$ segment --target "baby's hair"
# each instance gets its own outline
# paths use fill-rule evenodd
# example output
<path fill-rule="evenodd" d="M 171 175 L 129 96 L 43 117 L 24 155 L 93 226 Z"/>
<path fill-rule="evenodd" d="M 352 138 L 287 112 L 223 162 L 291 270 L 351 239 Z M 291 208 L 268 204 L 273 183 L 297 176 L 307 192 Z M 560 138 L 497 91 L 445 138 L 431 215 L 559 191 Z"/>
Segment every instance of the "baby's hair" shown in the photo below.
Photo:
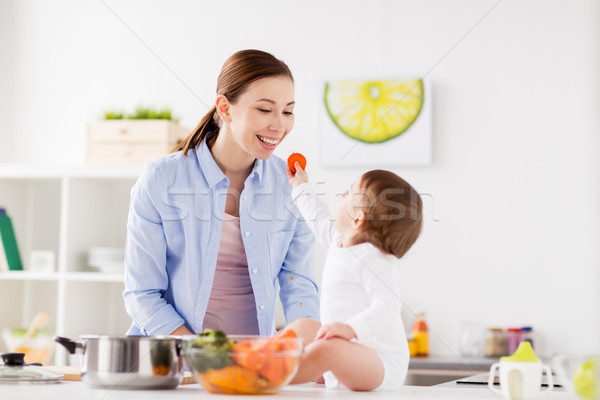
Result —
<path fill-rule="evenodd" d="M 419 237 L 422 227 L 422 199 L 418 192 L 406 181 L 390 171 L 382 170 L 373 170 L 362 175 L 360 182 L 360 192 L 365 195 L 366 203 L 362 209 L 365 214 L 365 219 L 359 233 L 355 238 L 357 242 L 369 242 L 385 253 L 391 254 L 399 258 L 405 255 Z"/>

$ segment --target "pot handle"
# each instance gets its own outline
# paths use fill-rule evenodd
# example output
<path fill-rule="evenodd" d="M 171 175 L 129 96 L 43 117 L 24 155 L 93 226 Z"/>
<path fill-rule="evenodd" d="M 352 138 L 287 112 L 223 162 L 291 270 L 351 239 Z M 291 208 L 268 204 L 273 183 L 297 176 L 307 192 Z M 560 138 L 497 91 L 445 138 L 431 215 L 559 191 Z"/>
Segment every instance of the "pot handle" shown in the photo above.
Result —
<path fill-rule="evenodd" d="M 83 348 L 82 344 L 78 342 L 73 341 L 70 339 L 64 337 L 56 336 L 55 335 L 54 340 L 54 341 L 60 344 L 66 348 L 70 354 L 75 354 L 78 347 L 79 348 Z"/>

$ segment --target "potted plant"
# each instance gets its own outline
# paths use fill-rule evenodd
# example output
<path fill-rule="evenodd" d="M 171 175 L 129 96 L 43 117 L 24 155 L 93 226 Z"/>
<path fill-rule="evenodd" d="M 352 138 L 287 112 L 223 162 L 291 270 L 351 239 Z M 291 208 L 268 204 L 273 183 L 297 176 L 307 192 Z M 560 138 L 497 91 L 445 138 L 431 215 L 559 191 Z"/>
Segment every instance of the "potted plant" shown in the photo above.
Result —
<path fill-rule="evenodd" d="M 153 159 L 169 153 L 176 144 L 188 135 L 189 130 L 179 125 L 177 120 L 173 118 L 171 110 L 167 108 L 158 110 L 153 108 L 139 106 L 133 112 L 128 114 L 120 110 L 109 110 L 104 112 L 103 120 L 93 122 L 89 124 L 88 134 L 87 161 L 92 164 L 143 164 Z"/>

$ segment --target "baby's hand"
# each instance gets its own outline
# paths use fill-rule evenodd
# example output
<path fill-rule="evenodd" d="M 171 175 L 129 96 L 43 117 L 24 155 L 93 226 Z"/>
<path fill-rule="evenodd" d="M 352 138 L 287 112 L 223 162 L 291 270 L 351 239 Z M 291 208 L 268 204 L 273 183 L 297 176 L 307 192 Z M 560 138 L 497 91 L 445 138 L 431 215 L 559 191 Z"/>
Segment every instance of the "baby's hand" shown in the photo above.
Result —
<path fill-rule="evenodd" d="M 307 173 L 304 171 L 298 162 L 295 163 L 296 172 L 295 174 L 291 171 L 289 167 L 287 167 L 287 172 L 288 178 L 290 185 L 294 188 L 303 183 L 307 183 L 309 180 Z"/>
<path fill-rule="evenodd" d="M 349 325 L 344 323 L 336 322 L 335 322 L 322 326 L 317 333 L 314 340 L 324 339 L 326 340 L 334 338 L 341 338 L 346 340 L 350 340 L 356 337 L 356 333 L 353 328 Z"/>

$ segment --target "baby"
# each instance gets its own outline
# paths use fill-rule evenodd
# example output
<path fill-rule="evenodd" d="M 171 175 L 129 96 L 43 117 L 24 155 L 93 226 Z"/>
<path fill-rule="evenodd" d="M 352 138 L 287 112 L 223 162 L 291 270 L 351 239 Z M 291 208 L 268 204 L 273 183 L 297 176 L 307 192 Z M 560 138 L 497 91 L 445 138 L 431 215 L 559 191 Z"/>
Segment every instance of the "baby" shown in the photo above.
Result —
<path fill-rule="evenodd" d="M 317 237 L 328 249 L 322 279 L 321 306 L 321 325 L 313 320 L 304 319 L 296 320 L 286 327 L 301 332 L 304 336 L 313 331 L 313 341 L 307 341 L 298 371 L 292 383 L 303 383 L 318 380 L 323 374 L 327 387 L 333 387 L 340 383 L 350 389 L 359 391 L 380 390 L 393 390 L 402 385 L 407 373 L 409 354 L 401 313 L 402 302 L 396 291 L 399 281 L 399 260 L 417 240 L 422 228 L 422 199 L 413 187 L 392 172 L 381 170 L 369 171 L 355 181 L 336 206 L 334 222 L 330 220 L 326 205 L 316 197 L 314 189 L 308 183 L 308 176 L 298 163 L 295 163 L 296 173 L 287 170 L 294 201 L 306 221 Z"/>

